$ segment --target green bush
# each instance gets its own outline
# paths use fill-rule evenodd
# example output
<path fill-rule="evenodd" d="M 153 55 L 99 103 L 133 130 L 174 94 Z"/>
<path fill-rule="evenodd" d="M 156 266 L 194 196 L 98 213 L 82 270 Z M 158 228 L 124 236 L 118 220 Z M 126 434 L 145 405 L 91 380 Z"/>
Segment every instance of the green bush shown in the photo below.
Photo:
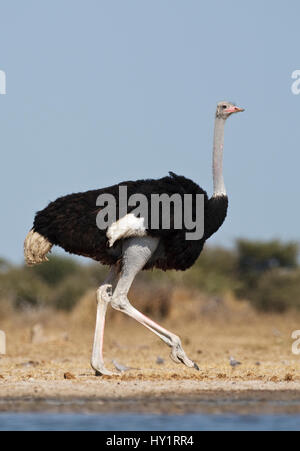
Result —
<path fill-rule="evenodd" d="M 45 305 L 49 302 L 50 296 L 50 289 L 44 282 L 40 280 L 27 268 L 13 268 L 6 272 L 7 273 L 0 274 L 0 299 L 8 300 L 17 308 L 22 308 L 28 306 L 40 306 Z"/>
<path fill-rule="evenodd" d="M 238 263 L 239 271 L 243 273 L 261 273 L 274 268 L 287 268 L 289 269 L 297 267 L 298 248 L 298 244 L 294 242 L 283 243 L 277 240 L 265 242 L 256 241 L 238 240 L 236 244 L 238 257 Z"/>
<path fill-rule="evenodd" d="M 32 266 L 31 270 L 37 277 L 46 283 L 50 286 L 56 286 L 67 277 L 71 275 L 78 274 L 78 276 L 81 271 L 81 266 L 71 258 L 63 257 L 59 257 L 54 255 L 49 257 L 49 261 L 33 267 Z"/>
<path fill-rule="evenodd" d="M 235 295 L 240 298 L 247 298 L 257 309 L 268 311 L 283 311 L 293 306 L 296 306 L 297 302 L 293 294 L 294 272 L 298 266 L 297 258 L 298 256 L 298 245 L 294 242 L 283 243 L 277 240 L 265 242 L 241 240 L 238 240 L 236 245 L 237 249 L 237 276 L 240 282 L 234 291 Z M 277 294 L 272 288 L 272 281 L 278 290 Z"/>
<path fill-rule="evenodd" d="M 300 310 L 300 270 L 298 269 L 293 271 L 278 269 L 274 269 L 266 273 L 264 277 L 260 278 L 256 290 L 251 293 L 251 300 L 254 306 L 259 310 L 267 312 L 283 312 L 291 308 L 298 309 Z"/>
<path fill-rule="evenodd" d="M 208 293 L 209 294 L 221 294 L 227 291 L 232 291 L 236 289 L 239 282 L 236 276 L 237 270 L 237 259 L 234 251 L 229 250 L 218 247 L 212 248 L 206 247 L 193 267 L 182 274 L 182 281 L 186 286 L 193 287 Z"/>
<path fill-rule="evenodd" d="M 78 301 L 91 286 L 87 282 L 86 276 L 83 278 L 76 275 L 71 275 L 65 279 L 57 286 L 55 290 L 52 290 L 51 297 L 49 304 L 59 310 L 70 311 L 76 305 Z"/>

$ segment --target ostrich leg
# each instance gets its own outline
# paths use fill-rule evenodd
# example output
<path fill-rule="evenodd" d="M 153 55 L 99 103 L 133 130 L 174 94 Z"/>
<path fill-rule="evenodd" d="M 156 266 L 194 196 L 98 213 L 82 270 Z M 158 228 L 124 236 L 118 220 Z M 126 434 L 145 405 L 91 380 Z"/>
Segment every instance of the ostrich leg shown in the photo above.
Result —
<path fill-rule="evenodd" d="M 114 291 L 111 301 L 112 307 L 126 314 L 139 322 L 162 339 L 168 346 L 172 348 L 171 353 L 171 358 L 177 363 L 183 363 L 187 366 L 199 369 L 197 365 L 187 357 L 182 347 L 180 338 L 162 327 L 141 313 L 131 305 L 127 297 L 128 292 L 135 277 L 138 273 L 145 265 L 155 251 L 159 243 L 159 239 L 150 237 L 145 237 L 139 238 L 137 237 L 124 240 L 123 249 L 122 268 L 120 278 Z"/>
<path fill-rule="evenodd" d="M 103 356 L 103 341 L 104 335 L 105 317 L 107 309 L 108 304 L 111 300 L 114 287 L 117 281 L 119 272 L 119 267 L 120 266 L 116 265 L 111 267 L 109 274 L 104 282 L 97 291 L 97 315 L 95 333 L 94 340 L 91 363 L 92 368 L 96 371 L 96 375 L 111 375 L 115 374 L 105 368 Z"/>

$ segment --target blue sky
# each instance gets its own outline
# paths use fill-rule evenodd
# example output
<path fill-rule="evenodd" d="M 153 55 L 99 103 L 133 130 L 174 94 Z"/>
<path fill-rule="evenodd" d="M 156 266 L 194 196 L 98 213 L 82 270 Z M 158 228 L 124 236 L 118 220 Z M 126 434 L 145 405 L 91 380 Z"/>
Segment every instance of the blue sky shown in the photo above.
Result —
<path fill-rule="evenodd" d="M 32 225 L 34 214 L 60 195 L 106 186 L 122 180 L 164 176 L 170 170 L 194 179 L 211 194 L 212 188 L 211 161 L 214 112 L 218 100 L 232 100 L 246 108 L 246 112 L 231 118 L 226 125 L 224 165 L 225 182 L 230 200 L 229 216 L 225 224 L 210 242 L 230 246 L 238 236 L 256 239 L 299 239 L 299 208 L 298 204 L 300 155 L 300 97 L 291 93 L 292 71 L 300 69 L 299 40 L 300 4 L 298 0 L 286 2 L 270 0 L 243 2 L 236 0 L 202 2 L 198 0 L 54 0 L 50 1 L 30 0 L 11 0 L 0 5 L 0 68 L 7 74 L 7 95 L 0 95 L 0 144 L 1 148 L 0 183 L 1 218 L 0 225 L 0 255 L 16 262 L 21 262 L 24 237 Z"/>

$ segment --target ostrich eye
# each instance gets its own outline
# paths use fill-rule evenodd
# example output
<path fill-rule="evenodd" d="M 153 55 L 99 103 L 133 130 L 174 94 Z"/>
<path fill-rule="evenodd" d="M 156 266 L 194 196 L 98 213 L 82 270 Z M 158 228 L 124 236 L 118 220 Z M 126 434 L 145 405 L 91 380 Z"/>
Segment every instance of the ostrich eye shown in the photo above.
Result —
<path fill-rule="evenodd" d="M 227 105 L 223 105 L 222 108 L 225 109 L 227 108 Z"/>

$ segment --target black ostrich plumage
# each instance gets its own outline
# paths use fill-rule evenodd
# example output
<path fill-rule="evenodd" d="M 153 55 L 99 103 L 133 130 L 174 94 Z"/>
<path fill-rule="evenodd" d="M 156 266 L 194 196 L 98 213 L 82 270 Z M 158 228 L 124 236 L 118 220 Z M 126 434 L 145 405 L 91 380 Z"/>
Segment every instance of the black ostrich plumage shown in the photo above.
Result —
<path fill-rule="evenodd" d="M 113 248 L 108 248 L 107 243 L 106 231 L 98 228 L 96 222 L 96 218 L 100 208 L 96 206 L 96 200 L 100 194 L 112 194 L 115 198 L 118 205 L 119 186 L 127 186 L 128 198 L 133 194 L 138 193 L 143 194 L 150 200 L 151 194 L 166 194 L 170 196 L 177 193 L 183 198 L 183 194 L 193 194 L 193 214 L 194 214 L 196 194 L 204 194 L 204 237 L 199 240 L 186 240 L 185 235 L 187 230 L 183 228 L 179 230 L 166 230 L 161 228 L 157 230 L 147 229 L 148 236 L 160 237 L 160 245 L 144 269 L 149 269 L 154 267 L 164 270 L 174 269 L 179 270 L 186 270 L 195 263 L 203 248 L 205 241 L 218 230 L 223 223 L 227 214 L 228 202 L 227 196 L 221 196 L 208 198 L 207 193 L 194 182 L 184 177 L 170 172 L 170 175 L 157 180 L 151 179 L 125 182 L 106 188 L 68 195 L 51 202 L 45 209 L 36 214 L 33 228 L 53 244 L 61 247 L 67 252 L 83 256 L 89 257 L 106 265 L 111 265 L 117 262 L 121 256 L 121 242 L 116 242 Z"/>

